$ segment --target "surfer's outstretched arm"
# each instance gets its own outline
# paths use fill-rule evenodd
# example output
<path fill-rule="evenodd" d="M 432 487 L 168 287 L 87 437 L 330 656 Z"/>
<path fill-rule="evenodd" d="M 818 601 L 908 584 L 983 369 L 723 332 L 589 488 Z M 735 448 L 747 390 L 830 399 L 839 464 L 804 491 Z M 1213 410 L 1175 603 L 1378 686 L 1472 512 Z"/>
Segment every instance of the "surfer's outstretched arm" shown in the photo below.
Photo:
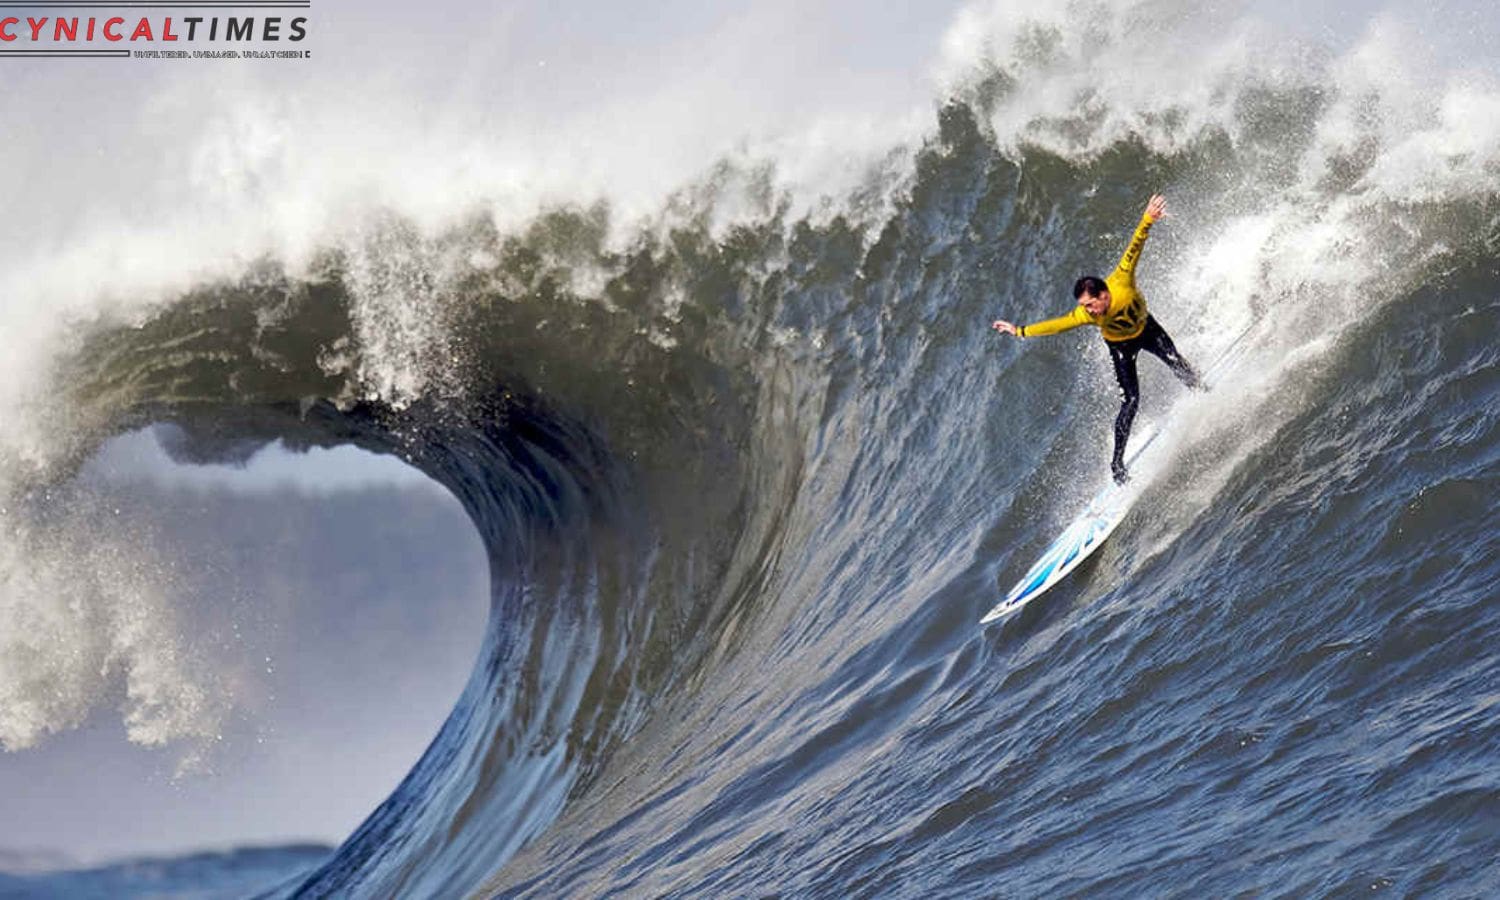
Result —
<path fill-rule="evenodd" d="M 1132 283 L 1134 269 L 1149 233 L 1150 226 L 1166 214 L 1166 201 L 1163 195 L 1158 194 L 1151 197 L 1132 237 L 1115 271 L 1131 276 Z"/>
<path fill-rule="evenodd" d="M 1094 324 L 1093 320 L 1081 304 L 1066 315 L 1023 326 L 1019 326 L 1004 320 L 997 320 L 991 325 L 995 330 L 1023 338 L 1055 334 L 1085 325 Z"/>

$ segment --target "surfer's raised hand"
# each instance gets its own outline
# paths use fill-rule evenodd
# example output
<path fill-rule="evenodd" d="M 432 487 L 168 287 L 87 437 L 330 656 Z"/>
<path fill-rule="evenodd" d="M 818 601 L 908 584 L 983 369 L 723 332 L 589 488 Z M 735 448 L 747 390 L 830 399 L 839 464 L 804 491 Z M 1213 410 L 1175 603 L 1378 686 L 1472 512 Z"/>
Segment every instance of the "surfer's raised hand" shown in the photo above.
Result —
<path fill-rule="evenodd" d="M 996 331 L 1013 335 L 1018 335 L 1018 329 L 1016 325 L 1004 320 L 997 320 L 992 324 L 992 328 Z"/>
<path fill-rule="evenodd" d="M 1154 220 L 1159 220 L 1164 217 L 1166 210 L 1166 200 L 1163 195 L 1157 194 L 1151 197 L 1146 208 L 1145 213 Z"/>

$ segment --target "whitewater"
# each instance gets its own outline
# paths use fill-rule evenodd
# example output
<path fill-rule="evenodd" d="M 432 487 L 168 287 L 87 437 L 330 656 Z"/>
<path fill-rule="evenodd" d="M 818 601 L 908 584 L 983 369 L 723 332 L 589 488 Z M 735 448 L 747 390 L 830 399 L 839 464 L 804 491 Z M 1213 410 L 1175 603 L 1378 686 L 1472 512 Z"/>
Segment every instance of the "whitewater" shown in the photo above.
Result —
<path fill-rule="evenodd" d="M 468 683 L 417 766 L 333 853 L 300 846 L 166 868 L 172 890 L 232 896 L 797 896 L 1488 895 L 1499 889 L 1500 615 L 1493 603 L 1500 578 L 1500 80 L 1481 66 L 1426 64 L 1410 22 L 1377 14 L 1336 47 L 1296 35 L 1241 8 L 1200 15 L 1184 4 L 1111 2 L 965 6 L 946 23 L 926 102 L 916 114 L 830 122 L 654 160 L 645 137 L 605 163 L 582 133 L 429 134 L 410 147 L 354 140 L 351 120 L 241 94 L 180 160 L 155 190 L 182 203 L 180 222 L 111 213 L 85 232 L 44 231 L 0 278 L 0 748 L 28 753 L 123 692 L 120 718 L 133 742 L 205 754 L 233 712 L 233 690 L 168 604 L 151 542 L 118 530 L 76 472 L 111 437 L 171 422 L 183 463 L 242 459 L 259 446 L 357 447 L 403 460 L 454 495 L 484 544 L 491 616 Z M 988 329 L 997 316 L 1028 322 L 1066 311 L 1074 277 L 1111 268 L 1150 194 L 1170 196 L 1136 273 L 1151 309 L 1196 363 L 1248 328 L 1244 362 L 1210 394 L 1186 396 L 1155 360 L 1142 361 L 1142 421 L 1164 426 L 1157 464 L 1136 473 L 1138 502 L 1098 556 L 1015 616 L 983 628 L 976 623 L 1106 479 L 1116 397 L 1106 351 L 1092 332 L 1015 342 Z M 129 870 L 0 875 L 0 891 L 107 895 L 142 891 Z M 314 129 L 314 152 L 287 143 L 288 121 Z"/>

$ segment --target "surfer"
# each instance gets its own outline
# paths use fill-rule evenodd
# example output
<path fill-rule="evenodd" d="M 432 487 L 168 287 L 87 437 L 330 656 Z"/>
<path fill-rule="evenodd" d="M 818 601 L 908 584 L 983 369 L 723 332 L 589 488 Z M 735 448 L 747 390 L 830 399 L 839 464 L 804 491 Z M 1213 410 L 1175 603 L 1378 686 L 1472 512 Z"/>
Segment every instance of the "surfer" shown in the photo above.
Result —
<path fill-rule="evenodd" d="M 1196 390 L 1206 389 L 1196 372 L 1178 352 L 1169 335 L 1147 311 L 1145 300 L 1135 286 L 1134 269 L 1152 224 L 1165 215 L 1165 197 L 1153 195 L 1117 267 L 1107 278 L 1086 275 L 1075 282 L 1073 296 L 1080 304 L 1068 314 L 1021 327 L 1004 320 L 994 321 L 993 329 L 1022 338 L 1055 334 L 1088 324 L 1099 327 L 1109 350 L 1123 401 L 1114 426 L 1114 448 L 1111 467 L 1116 484 L 1124 484 L 1129 477 L 1123 455 L 1139 402 L 1136 357 L 1142 349 L 1160 358 L 1185 385 Z"/>

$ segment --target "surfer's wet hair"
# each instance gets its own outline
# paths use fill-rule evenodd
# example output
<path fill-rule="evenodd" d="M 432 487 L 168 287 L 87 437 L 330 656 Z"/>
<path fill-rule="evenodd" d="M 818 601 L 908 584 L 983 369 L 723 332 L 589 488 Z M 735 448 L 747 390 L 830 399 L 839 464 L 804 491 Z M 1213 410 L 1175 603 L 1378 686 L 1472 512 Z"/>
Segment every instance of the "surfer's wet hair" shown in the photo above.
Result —
<path fill-rule="evenodd" d="M 1073 288 L 1073 296 L 1076 301 L 1086 294 L 1091 297 L 1097 296 L 1108 289 L 1104 280 L 1096 276 L 1084 276 L 1077 280 Z"/>

